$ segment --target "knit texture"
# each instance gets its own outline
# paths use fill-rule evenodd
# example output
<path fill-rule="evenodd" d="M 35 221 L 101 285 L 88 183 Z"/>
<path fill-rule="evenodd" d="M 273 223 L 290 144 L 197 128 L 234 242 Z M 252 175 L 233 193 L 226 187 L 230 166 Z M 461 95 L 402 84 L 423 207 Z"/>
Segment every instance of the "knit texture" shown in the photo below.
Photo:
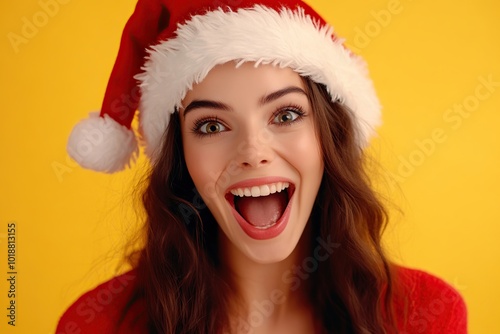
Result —
<path fill-rule="evenodd" d="M 423 271 L 401 267 L 398 267 L 397 276 L 400 281 L 404 298 L 400 298 L 395 300 L 396 317 L 398 322 L 400 334 L 429 333 L 467 334 L 467 312 L 465 303 L 461 295 L 452 287 L 441 279 Z"/>
<path fill-rule="evenodd" d="M 395 301 L 396 316 L 400 334 L 407 334 L 422 333 L 431 334 L 435 333 L 462 334 L 467 333 L 467 311 L 463 298 L 454 288 L 439 278 L 423 271 L 401 267 L 397 267 L 396 275 L 404 292 L 404 297 Z M 128 305 L 136 287 L 136 274 L 134 270 L 120 276 L 115 277 L 83 295 L 73 304 L 69 308 L 60 319 L 57 329 L 56 334 L 116 333 L 135 334 L 148 333 L 144 302 L 140 299 L 130 305 Z M 121 318 L 126 308 L 128 308 L 125 318 Z"/>

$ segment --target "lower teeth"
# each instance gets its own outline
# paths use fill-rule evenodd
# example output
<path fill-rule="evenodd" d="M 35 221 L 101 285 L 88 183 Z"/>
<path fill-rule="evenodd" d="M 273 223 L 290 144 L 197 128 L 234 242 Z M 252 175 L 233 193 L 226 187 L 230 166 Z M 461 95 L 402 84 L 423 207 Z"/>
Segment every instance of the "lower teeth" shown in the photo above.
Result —
<path fill-rule="evenodd" d="M 277 223 L 275 222 L 268 225 L 262 226 L 257 226 L 250 223 L 249 224 L 258 229 L 265 230 L 263 229 L 267 229 L 275 225 Z"/>

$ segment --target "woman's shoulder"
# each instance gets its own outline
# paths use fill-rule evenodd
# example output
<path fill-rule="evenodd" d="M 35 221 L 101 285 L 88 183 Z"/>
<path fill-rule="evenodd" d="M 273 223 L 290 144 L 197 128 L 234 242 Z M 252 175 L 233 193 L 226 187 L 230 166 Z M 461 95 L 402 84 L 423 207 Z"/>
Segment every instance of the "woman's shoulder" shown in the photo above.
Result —
<path fill-rule="evenodd" d="M 467 333 L 467 309 L 463 298 L 457 290 L 440 278 L 427 272 L 420 270 L 397 266 L 396 269 L 396 277 L 399 282 L 398 286 L 400 290 L 396 297 L 395 304 L 396 315 L 400 324 L 402 329 L 402 333 L 440 333 L 463 334 Z"/>
<path fill-rule="evenodd" d="M 395 266 L 395 272 L 399 288 L 394 302 L 397 320 L 399 324 L 400 334 L 423 333 L 440 333 L 463 334 L 467 333 L 467 312 L 465 302 L 457 290 L 440 278 L 424 271 L 400 266 Z M 66 311 L 60 319 L 57 328 L 56 334 L 115 333 L 147 333 L 147 319 L 143 300 L 137 297 L 137 272 L 133 270 L 115 277 L 103 283 L 79 297 Z"/>
<path fill-rule="evenodd" d="M 56 334 L 115 333 L 147 333 L 147 323 L 145 313 L 145 306 L 142 299 L 137 297 L 137 277 L 135 269 L 121 275 L 114 277 L 82 295 L 67 309 L 60 319 L 57 327 Z"/>

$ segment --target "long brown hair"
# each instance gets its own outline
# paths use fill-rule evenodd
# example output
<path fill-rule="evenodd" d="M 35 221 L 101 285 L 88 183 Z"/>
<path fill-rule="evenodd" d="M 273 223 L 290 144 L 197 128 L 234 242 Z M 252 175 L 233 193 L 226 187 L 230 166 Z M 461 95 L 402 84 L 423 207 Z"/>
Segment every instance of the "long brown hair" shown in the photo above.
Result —
<path fill-rule="evenodd" d="M 371 187 L 365 171 L 363 150 L 358 146 L 351 112 L 339 102 L 332 102 L 325 87 L 305 78 L 310 102 L 315 114 L 315 125 L 322 149 L 325 167 L 321 185 L 310 218 L 313 239 L 329 240 L 338 245 L 334 254 L 318 264 L 310 278 L 310 299 L 325 333 L 391 333 L 396 331 L 392 302 L 394 285 L 391 265 L 381 248 L 381 235 L 387 222 L 387 214 Z M 217 241 L 217 223 L 197 192 L 187 170 L 183 155 L 179 116 L 176 111 L 172 116 L 164 137 L 160 157 L 152 167 L 148 178 L 149 182 L 142 198 L 147 217 L 145 228 L 146 239 L 137 264 L 139 287 L 136 295 L 146 300 L 151 333 L 219 334 L 230 330 L 227 294 L 229 285 L 219 273 Z"/>

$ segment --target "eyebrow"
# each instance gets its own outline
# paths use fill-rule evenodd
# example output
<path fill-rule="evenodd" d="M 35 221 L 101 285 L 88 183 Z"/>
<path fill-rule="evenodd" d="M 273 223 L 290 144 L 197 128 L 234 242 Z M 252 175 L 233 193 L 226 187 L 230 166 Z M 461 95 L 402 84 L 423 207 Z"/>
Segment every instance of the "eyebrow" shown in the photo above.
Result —
<path fill-rule="evenodd" d="M 215 109 L 227 111 L 233 110 L 227 105 L 221 102 L 214 101 L 210 100 L 194 100 L 184 109 L 184 117 L 186 117 L 187 113 L 193 110 L 202 108 Z M 290 86 L 269 94 L 263 97 L 259 101 L 259 107 L 272 102 L 288 94 L 294 93 L 298 93 L 303 94 L 307 96 L 306 92 L 302 88 L 295 86 Z"/>
<path fill-rule="evenodd" d="M 230 107 L 223 103 L 214 101 L 206 100 L 194 100 L 185 108 L 184 113 L 184 118 L 188 112 L 193 110 L 202 108 L 215 109 L 230 111 L 231 109 Z"/>
<path fill-rule="evenodd" d="M 259 106 L 262 106 L 280 98 L 288 94 L 293 93 L 299 93 L 303 94 L 307 96 L 306 92 L 302 89 L 298 87 L 294 86 L 290 86 L 269 94 L 261 98 L 259 102 Z"/>

